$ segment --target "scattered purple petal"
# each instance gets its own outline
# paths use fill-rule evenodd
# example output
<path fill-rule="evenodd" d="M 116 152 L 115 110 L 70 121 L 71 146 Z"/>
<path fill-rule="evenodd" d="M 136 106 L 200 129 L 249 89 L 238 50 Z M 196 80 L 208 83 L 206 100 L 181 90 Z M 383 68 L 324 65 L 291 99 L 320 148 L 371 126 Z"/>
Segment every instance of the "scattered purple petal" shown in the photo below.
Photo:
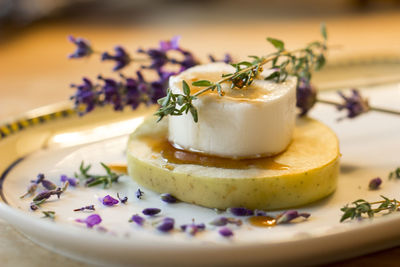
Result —
<path fill-rule="evenodd" d="M 64 183 L 64 182 L 68 181 L 70 185 L 75 187 L 79 183 L 78 179 L 73 177 L 69 177 L 66 175 L 61 175 L 60 177 L 60 181 Z"/>
<path fill-rule="evenodd" d="M 161 194 L 161 200 L 167 203 L 174 203 L 178 202 L 178 199 L 176 198 L 172 195 L 168 193 L 163 193 L 165 194 Z"/>
<path fill-rule="evenodd" d="M 221 236 L 225 237 L 229 237 L 233 236 L 233 231 L 230 229 L 226 227 L 221 227 L 223 228 L 220 228 L 218 232 Z"/>
<path fill-rule="evenodd" d="M 93 205 L 89 205 L 87 206 L 82 207 L 80 208 L 72 210 L 75 211 L 82 211 L 89 210 L 93 211 L 95 210 L 95 206 Z"/>
<path fill-rule="evenodd" d="M 380 186 L 382 183 L 382 179 L 379 177 L 377 177 L 373 179 L 369 182 L 369 189 L 372 190 L 377 190 Z"/>
<path fill-rule="evenodd" d="M 150 216 L 154 216 L 160 213 L 161 211 L 161 209 L 155 208 L 147 208 L 145 209 L 141 212 L 145 215 Z"/>
<path fill-rule="evenodd" d="M 117 195 L 117 196 L 121 203 L 126 204 L 127 200 L 128 202 L 128 197 L 126 196 L 122 198 L 120 196 L 118 192 Z"/>
<path fill-rule="evenodd" d="M 140 188 L 135 192 L 137 193 L 135 193 L 137 198 L 140 199 L 142 199 L 142 197 L 144 194 L 144 192 L 140 190 Z"/>
<path fill-rule="evenodd" d="M 102 203 L 106 206 L 113 206 L 119 203 L 119 201 L 118 200 L 114 198 L 109 195 L 107 195 L 103 198 L 102 199 Z"/>
<path fill-rule="evenodd" d="M 236 207 L 232 208 L 228 208 L 227 211 L 236 216 L 252 216 L 254 213 L 254 211 L 243 207 Z"/>
<path fill-rule="evenodd" d="M 37 184 L 39 184 L 45 179 L 45 175 L 43 173 L 39 173 L 37 176 L 37 179 L 30 182 Z"/>
<path fill-rule="evenodd" d="M 174 224 L 175 222 L 173 218 L 167 217 L 166 217 L 157 225 L 157 229 L 160 231 L 164 232 L 168 232 L 172 230 L 174 228 Z"/>
<path fill-rule="evenodd" d="M 342 110 L 344 109 L 348 111 L 347 117 L 349 118 L 353 118 L 359 116 L 360 114 L 368 112 L 370 109 L 368 101 L 368 99 L 362 97 L 360 93 L 357 89 L 352 89 L 351 91 L 351 95 L 349 96 L 344 95 L 343 93 L 339 91 L 338 93 L 342 98 L 345 102 L 342 104 L 337 106 L 338 110 Z M 343 119 L 344 118 L 340 118 L 339 120 Z"/>
<path fill-rule="evenodd" d="M 89 216 L 85 219 L 76 219 L 75 221 L 79 223 L 85 223 L 88 228 L 93 228 L 93 226 L 100 224 L 102 221 L 101 217 L 97 214 L 94 214 Z"/>
<path fill-rule="evenodd" d="M 53 190 L 57 188 L 57 186 L 52 182 L 48 180 L 43 179 L 41 182 L 42 186 L 48 190 Z"/>
<path fill-rule="evenodd" d="M 297 100 L 296 105 L 301 111 L 299 116 L 305 116 L 308 112 L 314 105 L 316 103 L 317 97 L 317 91 L 315 87 L 311 85 L 310 81 L 305 79 L 306 78 L 300 78 L 300 79 L 297 86 L 296 92 L 296 96 Z"/>
<path fill-rule="evenodd" d="M 134 222 L 138 225 L 142 226 L 144 224 L 145 220 L 144 218 L 137 214 L 135 215 L 133 215 L 129 220 L 129 222 Z"/>
<path fill-rule="evenodd" d="M 82 38 L 76 38 L 71 35 L 69 37 L 68 35 L 68 40 L 75 44 L 77 47 L 74 53 L 73 53 L 69 55 L 69 58 L 81 58 L 90 56 L 93 52 L 93 50 L 90 45 L 88 41 Z"/>
<path fill-rule="evenodd" d="M 290 211 L 286 211 L 277 216 L 276 220 L 276 224 L 283 224 L 288 223 L 297 218 L 302 217 L 306 219 L 311 215 L 308 213 L 298 213 L 298 211 L 294 210 L 288 210 Z"/>

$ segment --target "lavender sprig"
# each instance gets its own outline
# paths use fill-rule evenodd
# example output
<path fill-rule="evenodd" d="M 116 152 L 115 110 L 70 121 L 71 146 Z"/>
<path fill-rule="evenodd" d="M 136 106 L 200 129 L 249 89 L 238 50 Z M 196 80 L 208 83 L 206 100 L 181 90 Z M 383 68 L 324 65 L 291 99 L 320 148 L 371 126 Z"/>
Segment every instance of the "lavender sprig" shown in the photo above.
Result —
<path fill-rule="evenodd" d="M 72 210 L 76 212 L 77 211 L 84 211 L 86 210 L 95 211 L 95 206 L 94 205 L 90 205 L 86 206 Z"/>
<path fill-rule="evenodd" d="M 112 171 L 111 170 L 106 164 L 102 163 L 100 163 L 106 172 L 106 174 L 104 175 L 98 175 L 90 174 L 89 171 L 91 169 L 91 165 L 90 164 L 86 166 L 84 162 L 82 161 L 79 168 L 79 173 L 75 173 L 75 177 L 78 178 L 85 180 L 85 186 L 90 187 L 102 184 L 104 188 L 110 188 L 112 185 L 112 183 L 117 183 L 121 175 L 118 174 Z"/>
<path fill-rule="evenodd" d="M 355 201 L 350 204 L 352 205 L 346 204 L 341 210 L 343 214 L 340 220 L 340 223 L 348 219 L 353 220 L 355 219 L 360 220 L 365 217 L 372 218 L 378 213 L 383 211 L 387 211 L 387 213 L 391 213 L 397 211 L 398 207 L 400 206 L 400 202 L 395 199 L 390 199 L 386 197 L 381 195 L 383 199 L 382 201 L 371 202 L 361 199 Z M 379 204 L 379 206 L 375 208 L 372 207 Z"/>

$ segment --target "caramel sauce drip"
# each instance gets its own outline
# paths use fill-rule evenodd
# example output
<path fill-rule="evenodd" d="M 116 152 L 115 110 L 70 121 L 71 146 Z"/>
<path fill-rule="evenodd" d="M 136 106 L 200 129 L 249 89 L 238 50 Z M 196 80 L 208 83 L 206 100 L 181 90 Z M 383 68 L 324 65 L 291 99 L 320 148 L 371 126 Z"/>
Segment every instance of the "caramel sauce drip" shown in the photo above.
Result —
<path fill-rule="evenodd" d="M 276 225 L 276 219 L 272 217 L 266 216 L 252 216 L 254 217 L 250 217 L 248 220 L 251 225 L 259 227 L 272 227 Z"/>
<path fill-rule="evenodd" d="M 162 157 L 167 163 L 180 164 L 194 164 L 209 167 L 213 167 L 229 169 L 248 169 L 253 168 L 275 170 L 286 170 L 290 166 L 278 163 L 273 159 L 276 157 L 267 157 L 251 159 L 232 159 L 209 155 L 201 153 L 188 151 L 175 148 L 165 137 L 143 136 L 139 139 L 144 142 L 151 148 L 153 152 L 160 153 Z"/>

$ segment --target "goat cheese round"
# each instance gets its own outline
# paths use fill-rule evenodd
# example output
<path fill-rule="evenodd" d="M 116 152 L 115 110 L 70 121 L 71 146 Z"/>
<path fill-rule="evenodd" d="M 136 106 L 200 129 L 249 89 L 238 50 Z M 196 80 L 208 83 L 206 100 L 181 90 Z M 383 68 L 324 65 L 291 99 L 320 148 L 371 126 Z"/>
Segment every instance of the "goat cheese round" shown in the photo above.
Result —
<path fill-rule="evenodd" d="M 196 123 L 190 113 L 179 116 L 169 116 L 168 138 L 171 143 L 178 148 L 222 157 L 235 158 L 252 158 L 275 155 L 285 150 L 291 141 L 295 124 L 296 88 L 296 78 L 290 76 L 282 83 L 263 80 L 270 74 L 270 70 L 263 70 L 249 87 L 231 89 L 231 83 L 221 83 L 224 94 L 221 98 L 216 91 L 208 91 L 200 95 L 192 102 L 198 111 L 198 122 Z M 191 85 L 193 81 L 204 80 L 215 82 L 221 79 L 222 74 L 235 73 L 235 68 L 228 64 L 222 63 L 212 63 L 210 64 L 196 66 L 170 78 L 169 86 L 173 93 L 182 93 L 182 81 L 185 80 L 190 86 L 192 95 L 205 88 Z"/>

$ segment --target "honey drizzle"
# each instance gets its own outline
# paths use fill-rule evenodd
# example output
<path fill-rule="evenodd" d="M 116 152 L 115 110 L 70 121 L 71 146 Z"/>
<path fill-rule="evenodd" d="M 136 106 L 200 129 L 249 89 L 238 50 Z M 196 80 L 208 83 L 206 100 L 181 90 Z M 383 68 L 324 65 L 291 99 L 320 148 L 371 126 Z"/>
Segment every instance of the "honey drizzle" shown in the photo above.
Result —
<path fill-rule="evenodd" d="M 276 225 L 276 219 L 272 217 L 266 216 L 252 216 L 254 217 L 250 217 L 248 220 L 251 225 L 259 227 L 272 227 Z"/>
<path fill-rule="evenodd" d="M 248 169 L 253 168 L 273 170 L 284 170 L 288 169 L 288 165 L 281 164 L 275 161 L 275 157 L 266 157 L 251 159 L 232 159 L 209 155 L 201 153 L 182 150 L 174 147 L 165 137 L 147 136 L 143 136 L 139 138 L 151 148 L 153 152 L 160 153 L 162 157 L 167 163 L 180 164 L 190 164 L 228 169 Z"/>

